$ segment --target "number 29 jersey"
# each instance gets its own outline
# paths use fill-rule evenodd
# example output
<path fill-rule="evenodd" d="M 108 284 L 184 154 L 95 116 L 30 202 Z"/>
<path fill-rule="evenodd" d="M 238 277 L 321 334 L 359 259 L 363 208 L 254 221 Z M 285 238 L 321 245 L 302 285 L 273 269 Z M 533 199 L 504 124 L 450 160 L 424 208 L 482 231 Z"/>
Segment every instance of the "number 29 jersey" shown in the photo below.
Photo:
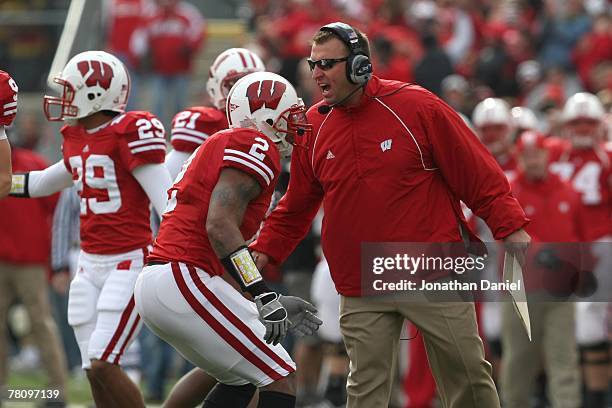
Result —
<path fill-rule="evenodd" d="M 80 126 L 64 126 L 61 130 L 63 137 L 63 158 L 65 166 L 72 175 L 74 183 L 80 196 L 80 223 L 81 247 L 86 252 L 93 254 L 114 254 L 127 252 L 145 247 L 151 244 L 152 238 L 150 223 L 149 198 L 132 174 L 133 170 L 141 165 L 163 163 L 165 158 L 166 148 L 163 124 L 151 113 L 140 111 L 134 111 L 119 115 L 106 125 L 89 131 Z"/>
<path fill-rule="evenodd" d="M 206 231 L 206 223 L 211 194 L 218 180 L 221 171 L 225 168 L 235 168 L 250 175 L 261 185 L 261 194 L 248 204 L 240 228 L 243 238 L 247 241 L 257 232 L 268 208 L 280 170 L 280 156 L 276 145 L 262 133 L 251 129 L 229 129 L 218 132 L 206 140 L 192 155 L 186 162 L 181 172 L 177 175 L 174 186 L 168 191 L 169 197 L 168 204 L 149 260 L 160 262 L 179 261 L 196 266 L 204 270 L 212 276 L 224 274 L 224 269 L 210 243 Z"/>

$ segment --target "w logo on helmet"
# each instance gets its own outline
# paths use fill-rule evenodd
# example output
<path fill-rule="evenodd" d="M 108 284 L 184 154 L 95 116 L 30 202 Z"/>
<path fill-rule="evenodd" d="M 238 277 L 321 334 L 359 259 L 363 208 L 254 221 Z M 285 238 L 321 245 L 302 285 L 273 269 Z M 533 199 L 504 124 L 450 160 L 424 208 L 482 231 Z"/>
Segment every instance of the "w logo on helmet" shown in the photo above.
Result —
<path fill-rule="evenodd" d="M 93 60 L 95 61 L 82 61 L 77 64 L 78 69 L 85 80 L 86 86 L 91 87 L 97 85 L 106 90 L 109 89 L 114 74 L 111 66 L 107 63 Z"/>
<path fill-rule="evenodd" d="M 258 82 L 253 82 L 247 89 L 246 95 L 249 101 L 251 114 L 256 111 L 265 106 L 266 108 L 273 109 L 277 108 L 286 89 L 286 84 L 279 81 L 266 80 Z"/>

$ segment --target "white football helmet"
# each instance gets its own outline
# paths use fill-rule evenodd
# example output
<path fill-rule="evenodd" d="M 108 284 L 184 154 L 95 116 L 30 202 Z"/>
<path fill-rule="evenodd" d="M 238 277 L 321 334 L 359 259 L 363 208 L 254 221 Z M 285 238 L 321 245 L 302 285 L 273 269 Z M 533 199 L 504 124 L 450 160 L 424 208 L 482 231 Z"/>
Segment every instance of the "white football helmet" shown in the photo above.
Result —
<path fill-rule="evenodd" d="M 565 104 L 561 115 L 562 119 L 565 123 L 581 118 L 585 118 L 600 121 L 604 119 L 605 113 L 602 103 L 595 95 L 585 92 L 581 92 L 575 94 L 568 99 Z"/>
<path fill-rule="evenodd" d="M 44 110 L 48 120 L 55 121 L 66 119 L 80 119 L 101 111 L 107 110 L 121 113 L 125 111 L 130 89 L 130 80 L 128 71 L 122 62 L 114 56 L 104 51 L 88 51 L 78 54 L 70 59 L 59 76 L 54 78 L 54 82 L 61 86 L 62 97 L 44 96 Z M 54 105 L 59 107 L 59 114 L 55 115 L 51 112 Z"/>
<path fill-rule="evenodd" d="M 534 113 L 530 108 L 520 106 L 516 106 L 511 109 L 511 113 L 514 127 L 518 129 L 525 130 L 537 130 L 538 126 L 538 122 Z"/>
<path fill-rule="evenodd" d="M 487 98 L 482 101 L 476 106 L 472 115 L 472 121 L 475 126 L 480 128 L 480 127 L 491 124 L 503 124 L 510 125 L 512 119 L 509 106 L 504 100 L 497 98 Z"/>
<path fill-rule="evenodd" d="M 512 122 L 512 118 L 508 104 L 503 99 L 493 98 L 486 98 L 475 107 L 472 117 L 473 123 L 476 128 L 476 133 L 480 139 L 491 153 L 497 158 L 507 154 L 511 146 Z"/>
<path fill-rule="evenodd" d="M 207 92 L 212 99 L 214 106 L 220 110 L 225 109 L 226 101 L 229 91 L 238 79 L 250 73 L 265 71 L 265 65 L 257 54 L 247 49 L 241 48 L 231 48 L 218 55 L 209 70 L 209 78 L 206 85 Z"/>
<path fill-rule="evenodd" d="M 563 134 L 570 139 L 574 147 L 579 148 L 589 148 L 598 142 L 602 142 L 604 135 L 604 128 L 603 123 L 605 116 L 605 112 L 602 103 L 595 95 L 585 92 L 581 92 L 573 95 L 567 100 L 561 113 L 561 118 L 564 123 Z"/>
<path fill-rule="evenodd" d="M 226 111 L 228 122 L 230 128 L 254 128 L 265 134 L 276 144 L 282 157 L 290 157 L 294 143 L 305 136 L 305 134 L 312 131 L 312 126 L 306 121 L 306 108 L 293 87 L 286 79 L 279 75 L 268 72 L 259 72 L 246 75 L 240 79 L 231 89 L 227 98 Z"/>

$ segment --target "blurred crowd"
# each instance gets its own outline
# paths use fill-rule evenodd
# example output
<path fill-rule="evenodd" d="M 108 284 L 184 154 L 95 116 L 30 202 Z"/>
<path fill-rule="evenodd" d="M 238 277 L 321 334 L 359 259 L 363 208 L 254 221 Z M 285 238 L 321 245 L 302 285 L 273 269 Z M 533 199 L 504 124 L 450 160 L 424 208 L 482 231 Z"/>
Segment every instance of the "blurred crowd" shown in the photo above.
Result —
<path fill-rule="evenodd" d="M 279 1 L 253 0 L 251 23 L 255 37 L 264 59 L 275 60 L 280 74 L 301 85 L 299 61 L 308 55 L 310 34 L 317 28 L 330 21 L 347 21 L 367 33 L 373 46 L 373 63 L 375 71 L 380 77 L 416 83 L 445 98 L 456 110 L 469 116 L 477 102 L 492 96 L 506 98 L 511 105 L 524 105 L 536 113 L 541 131 L 554 132 L 558 122 L 558 111 L 568 97 L 581 89 L 597 94 L 608 107 L 612 102 L 612 31 L 609 2 L 602 0 L 456 0 L 389 0 L 367 1 L 299 0 L 284 2 Z"/>
<path fill-rule="evenodd" d="M 250 0 L 247 14 L 249 35 L 243 45 L 259 54 L 269 70 L 279 73 L 296 85 L 298 92 L 308 105 L 320 100 L 319 92 L 311 78 L 305 59 L 310 54 L 310 40 L 319 27 L 334 21 L 348 22 L 367 34 L 372 44 L 374 73 L 379 77 L 419 84 L 438 95 L 469 121 L 513 182 L 518 162 L 528 167 L 525 142 L 516 149 L 521 130 L 533 130 L 541 137 L 563 136 L 568 120 L 563 113 L 567 100 L 581 91 L 596 95 L 603 109 L 598 119 L 603 129 L 597 144 L 605 145 L 612 136 L 612 3 L 604 0 Z M 189 105 L 187 98 L 191 84 L 203 85 L 207 78 L 194 72 L 195 60 L 207 45 L 206 20 L 190 2 L 173 0 L 111 0 L 106 13 L 107 50 L 121 58 L 133 74 L 129 109 L 140 109 L 144 103 L 143 95 L 151 95 L 153 111 L 169 130 L 172 116 Z M 288 344 L 300 369 L 298 380 L 303 404 L 320 402 L 323 395 L 332 407 L 342 400 L 347 363 L 337 330 L 326 331 L 337 316 L 328 316 L 321 332 L 323 338 L 290 339 Z M 318 232 L 316 222 L 308 237 L 279 271 L 268 271 L 267 279 L 277 283 L 279 290 L 311 299 L 311 281 L 316 267 L 317 290 L 313 290 L 315 303 L 322 288 L 333 288 L 318 246 Z M 130 361 L 130 366 L 140 366 L 149 387 L 145 395 L 152 401 L 163 401 L 165 381 L 187 370 L 170 348 L 145 329 L 133 351 L 142 356 L 140 364 Z M 423 345 L 413 329 L 408 328 L 409 368 L 401 362 L 406 398 L 397 398 L 396 403 L 408 408 L 432 407 L 436 385 L 428 371 Z M 79 371 L 79 353 L 65 318 L 66 284 L 54 273 L 53 290 L 56 319 L 63 341 L 69 367 Z M 495 362 L 501 359 L 501 312 L 485 306 L 482 336 L 488 337 L 489 359 Z M 25 149 L 36 149 L 36 119 L 23 115 L 9 135 Z M 26 337 L 19 352 L 20 339 L 14 337 L 16 347 L 11 350 L 14 369 L 38 366 L 35 342 Z M 55 222 L 66 226 L 69 220 L 58 221 L 75 202 L 73 190 L 60 199 Z M 43 217 L 48 227 L 36 229 L 37 234 L 50 234 L 53 205 L 45 204 Z M 55 246 L 69 242 L 62 257 L 79 246 L 74 236 L 56 238 Z M 499 147 L 497 136 L 487 145 L 487 126 L 497 126 L 505 144 Z M 532 406 L 555 406 L 538 387 Z M 589 382 L 602 392 L 608 388 L 600 369 Z M 478 104 L 492 105 L 492 116 L 478 116 Z M 55 262 L 55 271 L 68 269 L 74 261 Z M 568 357 L 572 369 L 578 371 L 578 354 Z M 278 188 L 280 196 L 286 186 L 288 165 Z M 561 316 L 574 323 L 573 311 Z M 572 374 L 572 384 L 579 386 L 579 375 Z M 572 346 L 577 349 L 577 338 L 569 336 Z M 204 96 L 196 105 L 210 103 Z M 322 299 L 334 303 L 333 294 Z M 584 238 L 592 241 L 604 235 Z"/>

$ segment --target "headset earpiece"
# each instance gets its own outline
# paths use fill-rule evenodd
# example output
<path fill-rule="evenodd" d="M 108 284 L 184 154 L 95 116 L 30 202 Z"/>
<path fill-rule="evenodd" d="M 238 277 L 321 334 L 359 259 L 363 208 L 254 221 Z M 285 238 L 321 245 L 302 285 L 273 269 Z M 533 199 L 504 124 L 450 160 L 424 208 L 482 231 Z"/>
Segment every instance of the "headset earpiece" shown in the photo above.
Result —
<path fill-rule="evenodd" d="M 369 58 L 365 55 L 354 55 L 352 59 L 350 59 L 350 72 L 347 73 L 347 76 L 351 82 L 361 85 L 367 82 L 371 78 L 372 70 L 372 66 Z M 348 60 L 347 62 L 347 67 L 349 67 Z"/>
<path fill-rule="evenodd" d="M 372 65 L 369 58 L 365 53 L 359 43 L 359 38 L 356 32 L 350 25 L 340 22 L 336 22 L 324 26 L 319 29 L 322 31 L 328 31 L 337 35 L 348 47 L 350 51 L 346 64 L 346 76 L 349 82 L 360 85 L 364 85 L 371 78 L 372 72 Z"/>

